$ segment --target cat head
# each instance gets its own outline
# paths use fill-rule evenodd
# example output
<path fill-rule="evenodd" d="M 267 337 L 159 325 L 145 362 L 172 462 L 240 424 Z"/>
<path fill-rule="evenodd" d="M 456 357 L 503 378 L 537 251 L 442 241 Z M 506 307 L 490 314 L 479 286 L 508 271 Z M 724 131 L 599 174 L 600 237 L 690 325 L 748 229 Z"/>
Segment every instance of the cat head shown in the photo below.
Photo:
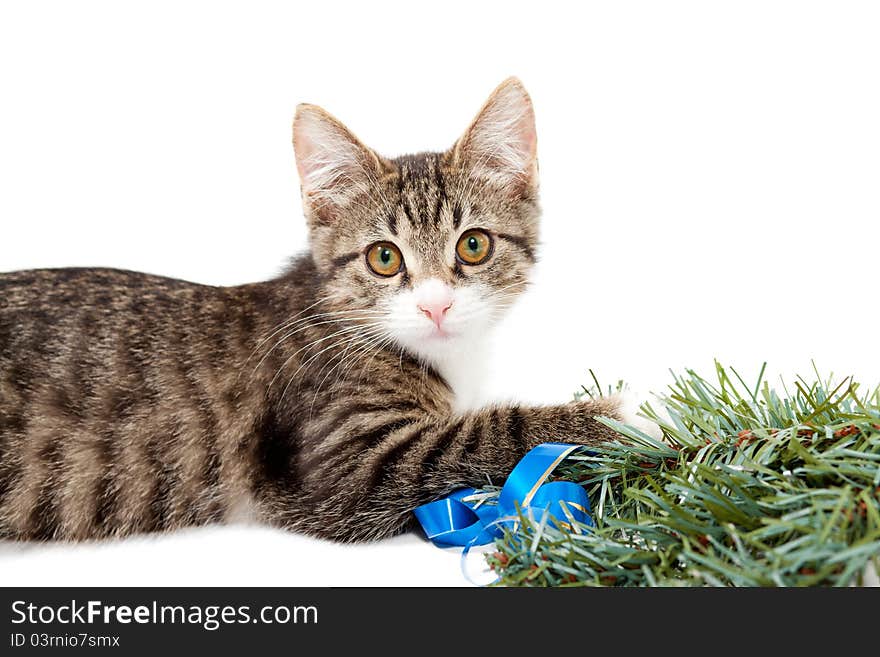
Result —
<path fill-rule="evenodd" d="M 323 292 L 340 312 L 348 312 L 372 338 L 386 340 L 429 362 L 437 363 L 460 349 L 465 341 L 481 336 L 526 287 L 535 259 L 539 215 L 535 125 L 531 100 L 521 83 L 512 77 L 495 89 L 467 130 L 448 151 L 386 158 L 361 143 L 342 123 L 316 105 L 299 105 L 294 122 L 293 139 L 313 258 L 323 282 Z"/>

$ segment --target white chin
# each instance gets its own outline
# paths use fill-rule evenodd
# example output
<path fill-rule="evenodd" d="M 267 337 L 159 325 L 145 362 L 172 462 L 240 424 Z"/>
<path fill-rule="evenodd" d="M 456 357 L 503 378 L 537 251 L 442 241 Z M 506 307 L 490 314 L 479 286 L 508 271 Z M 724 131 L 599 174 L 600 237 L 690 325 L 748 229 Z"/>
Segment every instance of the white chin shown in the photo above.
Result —
<path fill-rule="evenodd" d="M 447 359 L 461 348 L 462 343 L 467 342 L 466 337 L 460 333 L 440 332 L 434 330 L 423 335 L 401 337 L 397 340 L 409 353 L 432 364 L 438 363 Z"/>

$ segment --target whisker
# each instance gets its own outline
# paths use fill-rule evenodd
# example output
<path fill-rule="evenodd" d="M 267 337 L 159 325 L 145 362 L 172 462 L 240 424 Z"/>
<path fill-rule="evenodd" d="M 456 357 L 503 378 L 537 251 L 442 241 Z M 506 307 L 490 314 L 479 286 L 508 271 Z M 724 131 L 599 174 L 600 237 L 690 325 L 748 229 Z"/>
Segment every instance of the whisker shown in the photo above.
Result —
<path fill-rule="evenodd" d="M 326 374 L 317 387 L 310 406 L 310 417 L 317 398 L 324 383 L 334 370 L 338 368 L 346 361 L 347 357 L 343 355 L 343 358 L 332 368 Z M 365 346 L 359 347 L 356 351 L 351 354 L 350 358 L 356 358 L 359 354 L 363 353 L 365 349 L 369 349 L 375 343 L 382 339 L 383 333 L 380 332 L 378 338 L 375 338 L 365 341 Z M 345 352 L 349 349 L 351 345 L 347 345 Z M 387 336 L 380 345 L 387 341 Z M 338 381 L 340 375 L 337 375 L 337 379 L 334 381 Z M 318 373 L 319 377 L 324 368 Z M 364 346 L 364 340 L 360 343 Z"/>
<path fill-rule="evenodd" d="M 357 356 L 363 356 L 365 352 L 374 347 L 379 347 L 387 343 L 393 337 L 389 334 L 382 335 L 374 336 L 365 349 L 361 349 L 353 353 L 349 359 L 349 362 L 347 366 L 343 368 L 341 375 L 346 375 L 357 363 Z"/>
<path fill-rule="evenodd" d="M 257 371 L 271 354 L 282 344 L 292 336 L 303 331 L 320 326 L 329 324 L 347 322 L 357 319 L 376 319 L 381 315 L 366 315 L 364 316 L 350 316 L 326 319 L 322 321 L 304 325 L 289 331 L 278 340 L 273 347 L 266 352 L 254 368 L 252 372 L 249 380 L 251 380 Z"/>
<path fill-rule="evenodd" d="M 502 292 L 513 287 L 519 286 L 528 287 L 530 282 L 526 280 L 517 281 L 510 284 L 502 287 L 496 290 L 494 289 L 490 290 L 489 296 L 492 296 Z"/>
<path fill-rule="evenodd" d="M 361 383 L 366 367 L 375 357 L 380 351 L 394 340 L 393 336 L 389 336 L 375 345 L 373 349 L 367 351 L 366 353 L 362 354 L 362 358 L 366 358 L 367 354 L 372 352 L 373 354 L 372 358 L 366 363 L 362 362 L 360 372 L 358 376 L 358 384 Z M 357 363 L 357 361 L 353 361 L 348 368 L 349 372 Z"/>
<path fill-rule="evenodd" d="M 277 334 L 291 328 L 296 325 L 319 317 L 332 316 L 354 313 L 379 313 L 379 311 L 354 309 L 335 311 L 331 313 L 319 313 L 311 315 L 307 317 L 300 318 L 301 315 L 317 305 L 334 297 L 336 295 L 327 295 L 311 304 L 294 316 L 286 320 L 275 326 L 271 332 L 257 344 L 242 364 L 238 373 L 239 378 L 245 367 L 264 344 Z"/>
<path fill-rule="evenodd" d="M 305 350 L 310 349 L 320 343 L 338 336 L 344 334 L 359 330 L 363 328 L 362 326 L 350 326 L 331 334 L 317 339 L 303 346 L 288 357 L 279 368 L 269 385 L 268 390 L 272 387 L 283 370 L 297 355 Z M 303 368 L 301 364 L 300 369 Z"/>
<path fill-rule="evenodd" d="M 280 400 L 283 400 L 287 390 L 296 379 L 300 371 L 307 366 L 322 354 L 331 349 L 345 343 L 353 339 L 356 340 L 361 336 L 350 336 L 352 337 L 342 339 L 335 342 L 316 353 L 303 362 L 294 374 L 289 380 L 282 392 Z"/>
<path fill-rule="evenodd" d="M 254 355 L 259 348 L 261 346 L 279 332 L 307 311 L 321 303 L 328 300 L 335 295 L 328 295 L 319 299 L 302 310 L 292 317 L 281 322 L 271 329 L 270 328 L 271 333 L 259 342 L 246 360 L 244 364 Z"/>
<path fill-rule="evenodd" d="M 349 341 L 344 350 L 339 354 L 335 355 L 327 361 L 316 376 L 320 376 L 329 365 L 335 360 L 341 356 L 341 360 L 331 370 L 328 375 L 340 364 L 344 361 L 348 352 L 352 345 L 356 344 L 358 341 L 353 339 Z M 365 338 L 367 342 L 371 340 L 376 336 L 380 336 L 388 333 L 381 327 L 373 327 L 372 329 L 354 337 L 357 338 Z M 365 340 L 359 340 L 362 344 Z"/>
<path fill-rule="evenodd" d="M 367 330 L 361 333 L 354 330 L 355 335 L 349 336 L 331 344 L 328 348 L 332 348 L 344 343 L 348 340 L 372 336 L 381 332 L 384 330 L 381 325 L 369 326 Z M 306 367 L 319 356 L 327 350 L 327 347 L 305 360 L 291 378 L 295 378 L 302 369 Z M 363 327 L 350 327 L 350 329 L 345 329 L 323 339 L 314 341 L 307 346 L 312 347 L 319 342 L 342 334 L 352 332 L 352 329 L 358 329 Z"/>

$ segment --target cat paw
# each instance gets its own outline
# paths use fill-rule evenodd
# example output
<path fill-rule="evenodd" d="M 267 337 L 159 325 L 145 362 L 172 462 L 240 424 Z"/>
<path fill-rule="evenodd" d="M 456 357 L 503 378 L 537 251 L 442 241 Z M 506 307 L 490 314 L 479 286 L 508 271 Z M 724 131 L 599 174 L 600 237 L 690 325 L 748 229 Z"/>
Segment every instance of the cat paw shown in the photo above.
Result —
<path fill-rule="evenodd" d="M 619 413 L 623 423 L 633 427 L 640 431 L 657 440 L 663 440 L 663 433 L 659 425 L 639 414 L 639 409 L 642 403 L 640 398 L 630 393 L 621 393 L 617 396 Z"/>

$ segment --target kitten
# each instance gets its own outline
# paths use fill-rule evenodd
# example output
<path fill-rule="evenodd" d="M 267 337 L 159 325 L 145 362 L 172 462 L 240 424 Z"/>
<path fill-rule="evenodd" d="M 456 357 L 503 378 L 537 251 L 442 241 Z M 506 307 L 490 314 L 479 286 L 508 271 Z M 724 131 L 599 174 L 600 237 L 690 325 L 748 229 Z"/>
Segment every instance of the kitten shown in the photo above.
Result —
<path fill-rule="evenodd" d="M 535 129 L 532 102 L 518 79 L 509 79 L 496 89 L 462 137 L 446 152 L 385 158 L 365 146 L 337 120 L 313 104 L 297 107 L 293 139 L 311 248 L 276 280 L 225 289 L 138 273 L 104 269 L 38 270 L 0 274 L 0 537 L 19 539 L 86 539 L 133 534 L 229 520 L 247 500 L 262 522 L 343 542 L 377 539 L 405 530 L 414 507 L 464 486 L 502 480 L 528 449 L 542 442 L 558 440 L 590 444 L 616 436 L 593 416 L 621 417 L 618 400 L 604 399 L 541 407 L 514 405 L 473 409 L 474 382 L 479 380 L 488 329 L 526 287 L 536 256 L 539 211 Z"/>

